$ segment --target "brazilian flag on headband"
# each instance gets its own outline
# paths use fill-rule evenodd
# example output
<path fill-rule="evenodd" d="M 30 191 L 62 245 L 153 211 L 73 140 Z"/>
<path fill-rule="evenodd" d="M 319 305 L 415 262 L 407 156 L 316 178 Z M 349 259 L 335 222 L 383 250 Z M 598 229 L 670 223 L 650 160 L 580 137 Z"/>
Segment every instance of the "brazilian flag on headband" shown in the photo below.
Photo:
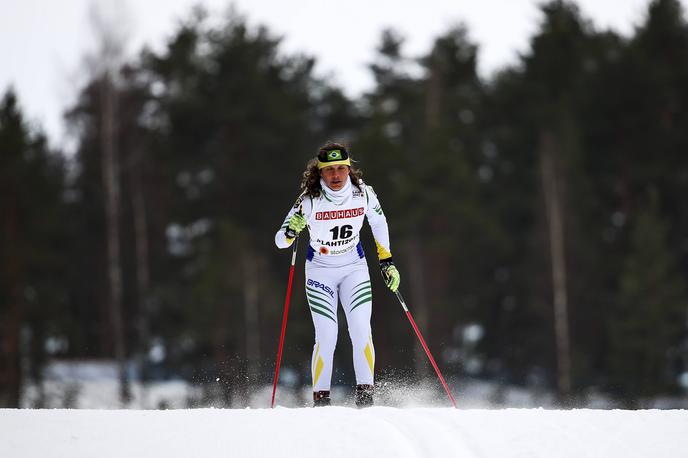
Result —
<path fill-rule="evenodd" d="M 328 166 L 333 165 L 345 165 L 350 166 L 351 164 L 348 153 L 345 148 L 337 148 L 329 150 L 321 151 L 318 155 L 318 168 L 321 169 Z"/>
<path fill-rule="evenodd" d="M 325 151 L 321 151 L 318 157 L 318 161 L 325 163 L 332 162 L 345 161 L 349 159 L 348 153 L 345 149 L 341 149 L 337 148 L 339 149 L 334 149 Z"/>

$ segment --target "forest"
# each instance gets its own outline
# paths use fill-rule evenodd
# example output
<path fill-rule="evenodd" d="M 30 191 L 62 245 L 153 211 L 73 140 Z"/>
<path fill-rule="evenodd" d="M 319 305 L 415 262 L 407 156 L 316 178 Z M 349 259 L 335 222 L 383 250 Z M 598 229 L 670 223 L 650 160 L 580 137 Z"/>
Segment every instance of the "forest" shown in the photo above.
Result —
<path fill-rule="evenodd" d="M 141 382 L 177 378 L 209 388 L 206 405 L 228 406 L 249 391 L 272 382 L 291 252 L 275 248 L 274 235 L 297 197 L 304 167 L 326 140 L 344 142 L 379 197 L 390 227 L 391 245 L 406 300 L 446 378 L 459 394 L 464 380 L 484 380 L 554 393 L 563 405 L 583 405 L 589 393 L 602 393 L 630 407 L 657 396 L 688 396 L 688 212 L 688 180 L 688 24 L 678 0 L 652 0 L 631 36 L 595 28 L 571 0 L 551 0 L 540 6 L 538 27 L 518 61 L 485 78 L 476 72 L 480 50 L 461 23 L 444 31 L 422 55 L 408 55 L 399 30 L 382 31 L 369 66 L 376 85 L 356 98 L 314 71 L 314 57 L 283 52 L 280 38 L 264 27 L 254 27 L 237 11 L 219 21 L 197 8 L 172 30 L 163 50 L 142 49 L 135 58 L 122 61 L 106 33 L 90 77 L 63 118 L 77 146 L 72 154 L 53 147 L 40 127 L 28 122 L 13 88 L 0 88 L 0 407 L 17 407 L 27 384 L 41 385 L 46 365 L 55 360 L 107 359 L 118 362 L 122 403 L 126 406 L 133 365 Z M 362 235 L 373 283 L 373 329 L 377 379 L 431 380 L 435 377 L 394 295 L 385 288 L 378 268 L 372 236 L 366 226 Z M 298 374 L 298 385 L 309 385 L 313 328 L 305 299 L 303 269 L 306 242 L 301 239 L 282 365 Z M 335 380 L 351 382 L 350 348 L 341 313 Z"/>

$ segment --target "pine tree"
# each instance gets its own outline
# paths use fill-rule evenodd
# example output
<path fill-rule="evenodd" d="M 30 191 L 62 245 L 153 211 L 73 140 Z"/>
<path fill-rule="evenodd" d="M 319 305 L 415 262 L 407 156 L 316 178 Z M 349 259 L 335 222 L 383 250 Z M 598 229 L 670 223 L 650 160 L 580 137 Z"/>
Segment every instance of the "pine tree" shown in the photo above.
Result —
<path fill-rule="evenodd" d="M 669 350 L 678 346 L 680 337 L 684 331 L 686 301 L 684 284 L 676 270 L 675 257 L 668 244 L 668 225 L 661 215 L 659 193 L 651 187 L 632 221 L 630 248 L 620 279 L 620 300 L 610 324 L 612 340 L 612 367 L 613 393 L 632 405 L 636 405 L 646 397 L 676 389 L 676 379 L 669 356 Z"/>
<path fill-rule="evenodd" d="M 61 336 L 66 331 L 64 315 L 66 292 L 63 273 L 69 260 L 63 202 L 65 173 L 62 156 L 49 149 L 43 133 L 33 131 L 23 117 L 15 94 L 10 88 L 0 102 L 0 405 L 7 407 L 18 407 L 23 382 L 20 358 L 29 361 L 29 376 L 40 384 L 42 364 L 45 360 L 45 339 L 51 335 Z M 25 330 L 30 338 L 28 343 L 20 337 L 20 330 Z"/>

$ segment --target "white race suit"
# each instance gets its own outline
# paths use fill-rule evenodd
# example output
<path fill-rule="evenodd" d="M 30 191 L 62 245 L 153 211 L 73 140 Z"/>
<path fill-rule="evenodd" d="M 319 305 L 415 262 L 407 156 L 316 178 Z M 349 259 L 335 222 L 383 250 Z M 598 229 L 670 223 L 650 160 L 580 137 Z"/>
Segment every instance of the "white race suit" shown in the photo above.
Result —
<path fill-rule="evenodd" d="M 309 241 L 305 271 L 305 292 L 315 329 L 315 341 L 311 363 L 313 392 L 330 390 L 334 352 L 337 339 L 337 308 L 339 299 L 344 310 L 352 343 L 354 368 L 357 384 L 373 385 L 375 355 L 370 324 L 372 308 L 372 295 L 370 277 L 360 238 L 360 232 L 365 217 L 370 224 L 377 248 L 379 259 L 391 258 L 388 227 L 387 222 L 375 192 L 361 181 L 359 189 L 347 176 L 347 183 L 338 191 L 332 191 L 321 179 L 322 191 L 320 197 L 300 196 L 292 207 L 275 237 L 275 243 L 280 248 L 288 248 L 294 240 L 286 237 L 285 231 L 293 214 L 301 209 L 307 222 Z"/>

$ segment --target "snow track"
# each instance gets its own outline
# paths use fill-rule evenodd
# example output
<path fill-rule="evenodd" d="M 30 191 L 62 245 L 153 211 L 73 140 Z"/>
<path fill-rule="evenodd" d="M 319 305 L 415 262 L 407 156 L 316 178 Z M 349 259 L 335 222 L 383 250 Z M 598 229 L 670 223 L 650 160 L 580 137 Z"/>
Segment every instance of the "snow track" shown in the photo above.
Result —
<path fill-rule="evenodd" d="M 301 458 L 370 457 L 380 458 L 443 457 L 481 458 L 486 457 L 553 457 L 655 458 L 688 456 L 688 410 L 645 410 L 633 411 L 512 409 L 500 410 L 458 410 L 447 408 L 406 408 L 376 407 L 364 410 L 343 407 L 291 409 L 287 408 L 230 410 L 214 409 L 154 411 L 120 410 L 20 410 L 0 409 L 0 457 L 15 458 L 43 457 L 60 458 L 158 457 L 165 458 L 213 457 L 297 457 Z"/>

